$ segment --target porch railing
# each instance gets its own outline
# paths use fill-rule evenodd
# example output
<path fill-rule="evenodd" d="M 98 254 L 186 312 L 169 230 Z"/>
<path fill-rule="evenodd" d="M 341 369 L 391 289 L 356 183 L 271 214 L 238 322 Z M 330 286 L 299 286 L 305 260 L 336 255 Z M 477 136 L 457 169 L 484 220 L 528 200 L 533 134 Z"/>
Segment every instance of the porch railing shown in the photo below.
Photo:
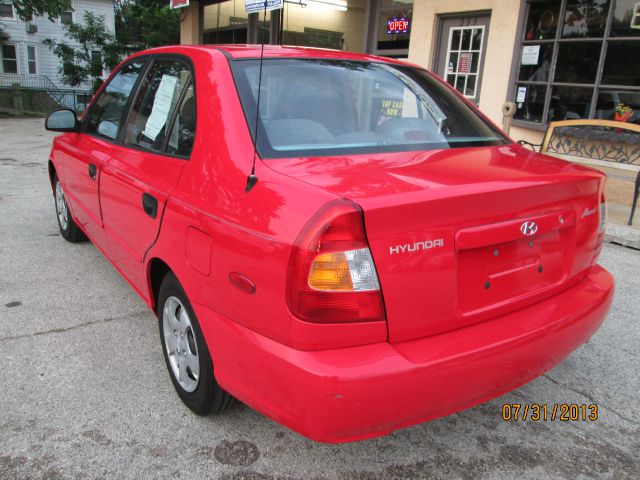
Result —
<path fill-rule="evenodd" d="M 3 73 L 5 74 L 0 74 L 0 88 L 7 88 L 11 87 L 15 84 L 19 84 L 21 87 L 26 88 L 44 90 L 61 90 L 48 76 L 44 75 L 11 74 Z"/>
<path fill-rule="evenodd" d="M 90 90 L 59 88 L 50 78 L 45 75 L 5 74 L 0 74 L 0 90 L 11 91 L 11 95 L 21 97 L 19 102 L 25 110 L 32 110 L 47 113 L 58 108 L 69 108 L 79 112 L 85 109 L 92 96 Z"/>

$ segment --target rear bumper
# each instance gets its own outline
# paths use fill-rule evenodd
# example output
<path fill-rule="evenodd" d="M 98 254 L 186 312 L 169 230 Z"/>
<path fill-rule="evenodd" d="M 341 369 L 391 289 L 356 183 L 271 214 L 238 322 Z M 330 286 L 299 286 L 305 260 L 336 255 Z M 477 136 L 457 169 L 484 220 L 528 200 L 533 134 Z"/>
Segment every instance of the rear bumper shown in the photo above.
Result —
<path fill-rule="evenodd" d="M 322 442 L 346 442 L 387 434 L 393 430 L 447 415 L 483 402 L 516 388 L 540 375 L 560 362 L 570 353 L 589 339 L 602 323 L 613 298 L 614 284 L 612 276 L 599 266 L 594 266 L 584 280 L 560 294 L 532 306 L 476 325 L 430 337 L 396 344 L 380 343 L 356 347 L 322 351 L 304 351 L 296 350 L 255 333 L 201 306 L 196 306 L 213 358 L 218 382 L 231 393 L 255 409 L 307 437 Z"/>

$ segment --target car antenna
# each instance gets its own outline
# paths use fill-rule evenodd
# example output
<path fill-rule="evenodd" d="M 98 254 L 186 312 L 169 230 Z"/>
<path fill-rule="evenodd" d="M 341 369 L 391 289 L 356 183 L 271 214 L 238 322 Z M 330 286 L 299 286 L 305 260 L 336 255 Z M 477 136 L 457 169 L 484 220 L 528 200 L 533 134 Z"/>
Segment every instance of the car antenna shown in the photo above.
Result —
<path fill-rule="evenodd" d="M 265 40 L 264 42 L 264 35 L 261 42 L 261 50 L 259 68 L 256 112 L 256 116 L 254 130 L 254 148 L 251 172 L 247 179 L 247 183 L 245 189 L 246 193 L 250 192 L 257 182 L 258 178 L 255 174 L 255 168 L 257 153 L 257 149 L 259 116 L 261 92 L 261 82 L 263 66 L 264 50 Z M 268 1 L 264 0 L 264 11 L 263 22 L 266 23 L 266 14 Z M 260 33 L 260 29 L 258 27 L 258 33 Z"/>

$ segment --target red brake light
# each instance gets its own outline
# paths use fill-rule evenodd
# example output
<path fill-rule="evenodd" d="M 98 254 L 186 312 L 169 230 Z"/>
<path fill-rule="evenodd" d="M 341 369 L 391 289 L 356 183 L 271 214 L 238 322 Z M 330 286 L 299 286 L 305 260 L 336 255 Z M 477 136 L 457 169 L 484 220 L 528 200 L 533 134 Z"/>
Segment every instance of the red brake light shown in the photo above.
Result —
<path fill-rule="evenodd" d="M 339 200 L 330 203 L 318 212 L 305 226 L 294 244 L 289 267 L 287 291 L 289 308 L 294 315 L 302 320 L 318 323 L 340 323 L 378 321 L 385 320 L 384 308 L 376 270 L 371 255 L 365 233 L 362 210 L 355 203 L 345 200 Z"/>

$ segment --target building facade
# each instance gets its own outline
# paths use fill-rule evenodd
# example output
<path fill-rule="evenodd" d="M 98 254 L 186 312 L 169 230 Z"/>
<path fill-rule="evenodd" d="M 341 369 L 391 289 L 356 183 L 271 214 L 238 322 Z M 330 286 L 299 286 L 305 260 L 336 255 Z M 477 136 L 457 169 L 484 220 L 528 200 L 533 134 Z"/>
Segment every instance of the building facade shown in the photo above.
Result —
<path fill-rule="evenodd" d="M 105 23 L 111 31 L 115 33 L 115 21 L 113 0 L 72 0 L 73 11 L 66 12 L 52 23 L 46 16 L 35 17 L 28 22 L 21 21 L 14 10 L 11 0 L 0 0 L 0 75 L 9 82 L 15 82 L 27 87 L 36 85 L 40 86 L 51 85 L 61 89 L 69 87 L 64 84 L 59 74 L 60 62 L 58 58 L 48 47 L 43 44 L 44 40 L 50 38 L 58 41 L 63 40 L 70 41 L 64 37 L 64 24 L 72 22 L 81 22 L 86 11 L 105 16 Z M 91 87 L 86 84 L 85 88 Z"/>
<path fill-rule="evenodd" d="M 438 74 L 480 107 L 495 123 L 502 124 L 504 102 L 515 102 L 516 108 L 510 133 L 513 138 L 539 141 L 548 123 L 555 120 L 584 118 L 613 119 L 618 104 L 629 107 L 635 112 L 631 121 L 640 121 L 640 17 L 640 2 L 633 0 L 285 0 L 284 9 L 262 15 L 246 15 L 243 0 L 193 0 L 183 12 L 181 26 L 181 43 L 248 43 L 260 42 L 327 47 L 407 59 Z"/>

